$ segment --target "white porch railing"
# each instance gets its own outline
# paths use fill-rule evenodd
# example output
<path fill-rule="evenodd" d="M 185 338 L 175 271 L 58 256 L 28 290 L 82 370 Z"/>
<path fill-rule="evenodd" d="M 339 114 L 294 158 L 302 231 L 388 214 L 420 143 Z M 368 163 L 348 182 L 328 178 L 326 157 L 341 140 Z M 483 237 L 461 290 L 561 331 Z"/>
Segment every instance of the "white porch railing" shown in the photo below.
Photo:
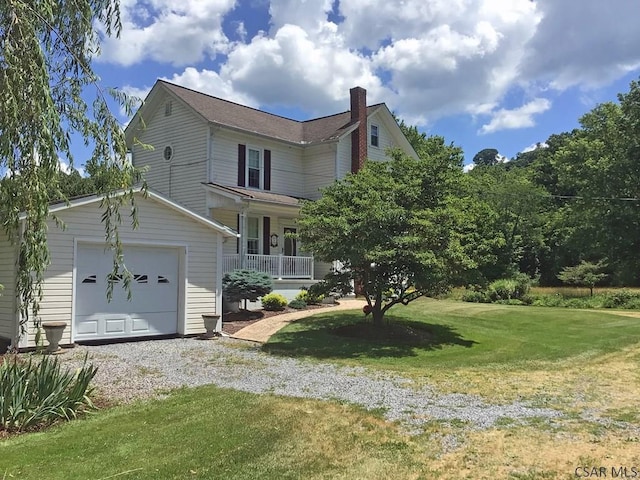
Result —
<path fill-rule="evenodd" d="M 274 255 L 268 255 L 246 254 L 244 265 L 241 264 L 240 255 L 223 255 L 223 274 L 238 268 L 243 268 L 255 270 L 266 273 L 275 278 L 290 278 L 313 279 L 313 275 L 314 261 L 313 257 Z"/>

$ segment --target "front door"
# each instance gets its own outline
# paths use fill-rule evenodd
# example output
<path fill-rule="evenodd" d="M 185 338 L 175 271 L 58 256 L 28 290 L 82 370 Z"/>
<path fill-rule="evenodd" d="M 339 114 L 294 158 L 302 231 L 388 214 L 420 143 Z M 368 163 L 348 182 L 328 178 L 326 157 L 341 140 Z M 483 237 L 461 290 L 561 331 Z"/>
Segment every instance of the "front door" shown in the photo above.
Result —
<path fill-rule="evenodd" d="M 284 256 L 297 256 L 297 243 L 296 245 L 297 240 L 295 237 L 296 232 L 296 228 L 288 227 L 284 227 Z"/>

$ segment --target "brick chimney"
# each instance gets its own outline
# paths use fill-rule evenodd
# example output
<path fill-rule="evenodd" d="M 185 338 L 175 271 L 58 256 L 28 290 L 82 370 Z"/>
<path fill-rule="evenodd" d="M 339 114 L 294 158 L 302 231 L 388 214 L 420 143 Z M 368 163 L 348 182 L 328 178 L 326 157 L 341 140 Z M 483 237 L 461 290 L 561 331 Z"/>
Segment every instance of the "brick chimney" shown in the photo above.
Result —
<path fill-rule="evenodd" d="M 355 173 L 361 169 L 367 157 L 367 115 L 366 90 L 361 87 L 355 87 L 350 90 L 351 123 L 359 122 L 358 127 L 352 132 L 351 137 L 352 151 L 351 172 Z"/>

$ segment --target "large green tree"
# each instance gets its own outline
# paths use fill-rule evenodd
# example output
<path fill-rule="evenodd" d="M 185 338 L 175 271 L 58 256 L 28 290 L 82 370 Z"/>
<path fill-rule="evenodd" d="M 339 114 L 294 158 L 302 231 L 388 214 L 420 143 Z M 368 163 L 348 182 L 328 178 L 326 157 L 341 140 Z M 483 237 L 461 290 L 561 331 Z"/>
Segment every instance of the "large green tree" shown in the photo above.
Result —
<path fill-rule="evenodd" d="M 51 200 L 65 198 L 61 180 L 59 158 L 65 158 L 72 163 L 71 138 L 75 135 L 93 149 L 86 166 L 96 172 L 97 193 L 105 194 L 104 207 L 105 240 L 114 248 L 115 270 L 123 266 L 122 251 L 117 232 L 119 206 L 133 201 L 133 191 L 129 188 L 140 179 L 126 158 L 127 148 L 122 128 L 110 110 L 110 97 L 129 106 L 122 94 L 102 88 L 92 66 L 92 60 L 99 51 L 99 29 L 106 35 L 118 35 L 120 29 L 119 0 L 2 0 L 0 8 L 0 167 L 11 180 L 0 185 L 0 217 L 7 234 L 19 244 L 17 291 L 21 313 L 26 322 L 30 315 L 37 321 L 44 272 L 49 262 L 46 240 L 46 222 L 49 216 L 48 206 Z M 25 215 L 22 229 L 18 229 L 20 213 Z M 123 189 L 129 192 L 124 195 L 113 195 L 114 191 Z"/>
<path fill-rule="evenodd" d="M 494 222 L 484 225 L 485 233 L 494 237 L 493 261 L 479 266 L 485 280 L 509 277 L 519 270 L 533 276 L 538 273 L 541 251 L 544 245 L 542 212 L 548 197 L 544 189 L 534 184 L 522 168 L 507 168 L 508 162 L 487 168 L 475 168 L 467 174 L 470 191 L 477 203 L 485 205 L 494 215 Z"/>
<path fill-rule="evenodd" d="M 320 200 L 304 202 L 299 222 L 301 242 L 319 259 L 325 261 L 338 260 L 353 280 L 361 284 L 375 324 L 381 325 L 385 314 L 393 305 L 406 304 L 424 295 L 433 295 L 446 291 L 470 269 L 476 266 L 472 257 L 475 249 L 469 237 L 475 229 L 466 209 L 466 200 L 461 196 L 462 156 L 459 149 L 445 146 L 441 138 L 424 139 L 417 148 L 422 158 L 416 160 L 399 151 L 390 152 L 391 160 L 387 162 L 368 161 L 357 174 L 352 174 L 326 188 Z"/>
<path fill-rule="evenodd" d="M 473 158 L 473 163 L 477 166 L 494 166 L 499 164 L 499 153 L 497 149 L 493 148 L 485 148 L 477 153 Z"/>
<path fill-rule="evenodd" d="M 619 103 L 608 102 L 599 105 L 580 119 L 581 128 L 573 131 L 553 156 L 551 160 L 556 171 L 559 185 L 572 196 L 565 200 L 564 214 L 565 222 L 573 227 L 569 240 L 575 250 L 579 250 L 580 257 L 593 258 L 608 258 L 615 283 L 637 284 L 640 280 L 640 84 L 632 81 L 629 93 L 619 95 Z"/>

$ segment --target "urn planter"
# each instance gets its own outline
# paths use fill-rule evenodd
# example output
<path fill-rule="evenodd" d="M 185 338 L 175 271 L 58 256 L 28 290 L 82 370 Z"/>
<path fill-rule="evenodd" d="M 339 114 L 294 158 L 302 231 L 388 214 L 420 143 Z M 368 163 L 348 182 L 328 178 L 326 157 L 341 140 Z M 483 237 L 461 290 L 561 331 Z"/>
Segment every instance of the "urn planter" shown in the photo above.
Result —
<path fill-rule="evenodd" d="M 206 332 L 200 337 L 204 339 L 209 339 L 214 338 L 220 336 L 220 333 L 216 331 L 216 327 L 220 317 L 219 315 L 202 315 L 202 316 Z"/>
<path fill-rule="evenodd" d="M 59 344 L 62 338 L 64 330 L 68 324 L 65 322 L 44 322 L 42 326 L 45 332 L 45 334 L 48 344 L 46 351 L 48 353 L 57 353 L 60 349 Z"/>

